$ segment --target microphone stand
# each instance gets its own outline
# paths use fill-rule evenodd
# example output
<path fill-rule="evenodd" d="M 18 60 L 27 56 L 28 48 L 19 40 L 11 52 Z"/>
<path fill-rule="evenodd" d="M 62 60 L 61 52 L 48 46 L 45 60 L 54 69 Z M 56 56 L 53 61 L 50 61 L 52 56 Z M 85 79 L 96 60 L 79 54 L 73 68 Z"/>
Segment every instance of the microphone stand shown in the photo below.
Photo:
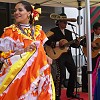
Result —
<path fill-rule="evenodd" d="M 82 10 L 81 4 L 81 0 L 77 0 L 78 4 L 78 12 L 79 14 L 77 22 L 79 26 L 79 38 L 80 36 L 80 23 L 81 25 L 80 17 L 81 19 L 80 12 L 81 8 Z M 81 96 L 77 93 L 77 78 L 76 81 L 76 99 L 81 100 L 82 100 L 84 99 L 79 97 Z M 79 45 L 79 69 L 80 67 L 80 49 L 81 47 Z M 77 35 L 74 30 L 73 26 L 71 26 L 74 34 L 75 34 L 77 40 Z M 76 67 L 77 65 L 77 47 L 76 49 Z M 86 59 L 85 58 L 85 60 L 86 60 Z"/>
<path fill-rule="evenodd" d="M 85 63 L 87 63 L 87 61 L 84 53 L 81 47 L 81 45 L 79 48 L 81 51 L 84 57 Z M 74 33 L 77 40 L 78 36 L 77 38 L 78 35 L 80 38 L 79 34 L 75 33 L 73 26 L 71 26 L 72 30 L 73 30 L 72 33 Z M 76 64 L 77 66 L 77 61 Z M 76 52 L 76 54 L 77 54 L 77 53 Z"/>
<path fill-rule="evenodd" d="M 79 100 L 83 100 L 84 99 L 79 97 L 81 96 L 78 94 L 77 87 L 78 83 L 77 85 L 77 78 L 76 80 L 76 85 L 75 83 L 76 87 L 76 91 L 75 98 Z M 72 28 L 74 34 L 75 34 L 76 40 L 78 38 L 77 35 L 79 34 L 75 33 L 74 29 L 74 28 L 71 24 L 71 28 Z M 75 49 L 76 55 L 76 66 L 78 69 L 77 60 L 77 48 Z M 76 73 L 76 78 L 77 76 L 77 71 Z"/>
<path fill-rule="evenodd" d="M 75 86 L 76 84 L 75 88 L 76 86 L 76 98 L 79 98 L 79 95 L 77 93 L 77 79 L 76 80 Z M 71 27 L 73 31 L 73 32 L 75 35 L 75 36 L 77 40 L 77 35 L 74 30 L 73 26 L 71 24 Z M 76 55 L 76 68 L 77 66 L 77 48 L 75 49 Z M 77 77 L 77 73 L 76 72 L 76 77 Z"/>

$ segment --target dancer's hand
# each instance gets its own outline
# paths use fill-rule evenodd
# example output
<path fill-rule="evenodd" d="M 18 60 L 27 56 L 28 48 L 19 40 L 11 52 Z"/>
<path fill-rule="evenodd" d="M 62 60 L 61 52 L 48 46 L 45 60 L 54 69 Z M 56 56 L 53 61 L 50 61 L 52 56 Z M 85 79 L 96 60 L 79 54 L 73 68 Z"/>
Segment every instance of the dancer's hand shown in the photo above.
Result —
<path fill-rule="evenodd" d="M 36 45 L 35 44 L 31 44 L 25 48 L 24 51 L 27 52 L 32 52 L 36 47 Z"/>
<path fill-rule="evenodd" d="M 49 65 L 51 65 L 53 61 L 48 55 L 47 57 L 47 61 Z"/>

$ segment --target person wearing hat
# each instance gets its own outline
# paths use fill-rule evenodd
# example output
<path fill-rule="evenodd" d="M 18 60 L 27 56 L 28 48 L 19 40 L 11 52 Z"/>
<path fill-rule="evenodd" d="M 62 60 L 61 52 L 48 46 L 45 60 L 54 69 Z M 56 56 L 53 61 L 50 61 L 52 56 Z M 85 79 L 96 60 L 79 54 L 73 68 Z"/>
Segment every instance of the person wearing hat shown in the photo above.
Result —
<path fill-rule="evenodd" d="M 70 74 L 69 78 L 68 85 L 67 89 L 66 94 L 68 98 L 75 98 L 75 96 L 73 92 L 74 92 L 74 88 L 77 77 L 77 67 L 75 65 L 74 61 L 72 57 L 71 48 L 72 47 L 76 48 L 79 47 L 79 44 L 77 40 L 76 42 L 70 45 L 66 51 L 66 52 L 63 53 L 56 59 L 57 69 L 58 72 L 56 77 L 55 86 L 56 96 L 56 100 L 60 100 L 61 90 L 61 85 L 63 84 L 65 87 L 66 83 L 65 85 L 66 79 L 66 67 L 67 69 Z M 63 45 L 67 43 L 65 42 L 69 42 L 73 40 L 72 36 L 72 32 L 67 29 L 66 28 L 67 22 L 70 21 L 74 21 L 73 18 L 67 18 L 66 14 L 64 13 L 59 14 L 58 16 L 54 16 L 54 19 L 57 20 L 56 23 L 56 27 L 55 27 L 49 30 L 51 31 L 47 32 L 48 33 L 46 34 L 51 33 L 51 35 L 48 35 L 49 40 L 45 43 L 52 48 L 52 49 L 57 47 L 57 46 L 61 47 L 65 46 Z M 56 53 L 58 52 L 54 51 L 56 55 Z"/>

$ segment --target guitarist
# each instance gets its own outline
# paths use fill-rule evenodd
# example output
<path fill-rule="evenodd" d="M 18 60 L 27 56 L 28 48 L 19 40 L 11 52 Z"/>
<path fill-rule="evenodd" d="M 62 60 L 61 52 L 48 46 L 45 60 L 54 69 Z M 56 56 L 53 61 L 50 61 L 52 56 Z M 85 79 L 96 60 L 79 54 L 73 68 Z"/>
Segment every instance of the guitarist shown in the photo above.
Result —
<path fill-rule="evenodd" d="M 93 33 L 91 33 L 91 47 L 93 48 L 97 47 L 97 44 L 93 41 L 97 41 L 95 40 L 100 39 L 100 23 L 99 22 L 95 22 L 97 23 L 94 23 L 93 28 Z M 93 71 L 96 65 L 96 62 L 98 58 L 100 55 L 100 50 L 94 58 L 92 58 L 92 71 Z M 84 38 L 80 43 L 83 47 L 83 48 L 86 47 L 86 38 Z M 99 44 L 100 44 L 100 42 L 98 42 Z M 98 46 L 100 47 L 100 45 Z"/>
<path fill-rule="evenodd" d="M 74 89 L 74 88 L 77 76 L 76 77 L 77 73 L 77 67 L 75 65 L 73 58 L 72 59 L 71 47 L 75 47 L 73 48 L 79 47 L 79 43 L 76 39 L 76 42 L 70 45 L 68 51 L 64 53 L 62 53 L 62 55 L 58 58 L 56 60 L 57 67 L 57 71 L 58 71 L 56 80 L 55 84 L 56 96 L 56 100 L 60 100 L 61 90 L 61 84 L 65 85 L 67 84 L 64 84 L 66 79 L 66 67 L 69 73 L 70 73 L 68 85 L 67 89 L 66 96 L 70 98 L 76 98 L 74 94 L 73 95 Z M 61 18 L 61 19 L 57 20 L 56 25 L 56 27 L 51 29 L 50 32 L 53 33 L 52 35 L 48 37 L 50 39 L 45 43 L 48 45 L 52 47 L 53 48 L 55 48 L 57 46 L 62 46 L 66 43 L 66 39 L 68 42 L 73 40 L 72 36 L 72 32 L 66 29 L 65 30 L 67 23 L 67 21 L 73 21 L 69 18 L 67 18 L 66 14 L 62 13 L 60 14 Z M 64 18 L 63 20 L 62 18 L 63 16 Z"/>
<path fill-rule="evenodd" d="M 94 41 L 96 41 L 97 39 L 100 39 L 100 23 L 99 22 L 94 23 L 94 25 L 93 25 L 93 32 L 91 33 L 91 46 L 93 48 L 97 46 L 96 43 Z M 85 81 L 83 83 L 82 85 L 83 85 L 82 87 L 83 87 L 84 90 L 82 90 L 87 92 L 88 91 L 88 85 L 87 85 L 88 84 L 88 77 L 84 77 L 85 74 L 84 73 L 87 73 L 87 72 L 84 72 L 85 69 L 87 69 L 87 68 L 85 68 L 85 66 L 83 67 L 83 70 L 82 70 L 84 73 L 83 73 L 84 75 L 83 75 L 82 79 Z M 100 57 L 100 51 L 98 53 L 96 53 L 97 55 L 95 57 L 92 57 L 92 73 L 94 71 L 98 57 Z M 85 55 L 86 55 L 87 50 L 84 51 L 84 48 L 86 48 L 86 38 L 85 38 L 80 43 L 83 46 L 83 51 Z M 100 42 L 99 43 L 100 43 Z M 92 52 L 93 52 L 93 51 Z M 86 66 L 87 67 L 87 66 Z M 87 75 L 87 74 L 86 75 Z"/>

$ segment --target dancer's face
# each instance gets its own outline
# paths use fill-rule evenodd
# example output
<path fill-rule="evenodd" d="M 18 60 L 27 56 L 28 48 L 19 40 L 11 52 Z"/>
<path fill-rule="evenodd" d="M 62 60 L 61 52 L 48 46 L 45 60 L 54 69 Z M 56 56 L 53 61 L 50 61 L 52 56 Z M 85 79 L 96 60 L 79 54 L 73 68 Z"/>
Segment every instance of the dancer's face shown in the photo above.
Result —
<path fill-rule="evenodd" d="M 17 23 L 28 24 L 29 23 L 29 19 L 31 12 L 26 10 L 23 4 L 22 3 L 18 3 L 15 7 L 15 9 L 14 16 Z"/>

